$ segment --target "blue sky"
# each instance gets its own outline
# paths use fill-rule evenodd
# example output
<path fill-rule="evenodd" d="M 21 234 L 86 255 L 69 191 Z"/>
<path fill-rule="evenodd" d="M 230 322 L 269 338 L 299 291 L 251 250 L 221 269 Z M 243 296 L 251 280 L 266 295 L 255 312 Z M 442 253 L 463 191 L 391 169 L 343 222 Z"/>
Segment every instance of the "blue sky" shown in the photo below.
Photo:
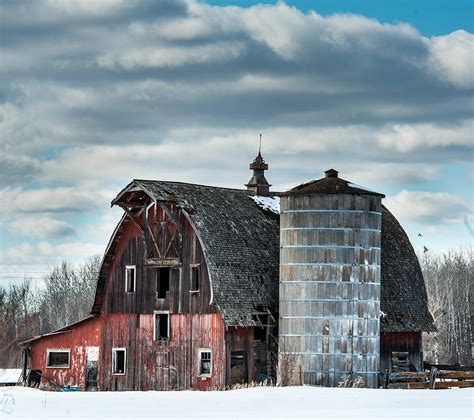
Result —
<path fill-rule="evenodd" d="M 41 279 L 47 268 L 64 260 L 77 263 L 94 254 L 101 254 L 122 212 L 109 206 L 112 199 L 132 178 L 162 179 L 242 188 L 251 176 L 247 166 L 256 153 L 259 133 L 263 133 L 263 154 L 270 166 L 267 177 L 277 192 L 321 176 L 330 166 L 340 170 L 340 176 L 386 194 L 385 203 L 400 220 L 418 251 L 425 246 L 433 253 L 470 246 L 472 241 L 473 211 L 473 115 L 474 67 L 473 4 L 467 1 L 291 1 L 283 2 L 159 0 L 153 2 L 113 0 L 91 1 L 10 0 L 0 3 L 0 285 L 26 277 Z"/>

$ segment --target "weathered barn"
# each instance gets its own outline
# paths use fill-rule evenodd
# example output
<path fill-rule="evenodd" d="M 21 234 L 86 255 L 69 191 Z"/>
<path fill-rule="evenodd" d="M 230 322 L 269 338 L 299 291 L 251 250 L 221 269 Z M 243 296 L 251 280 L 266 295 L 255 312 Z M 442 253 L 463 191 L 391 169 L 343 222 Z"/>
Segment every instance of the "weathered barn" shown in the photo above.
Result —
<path fill-rule="evenodd" d="M 280 272 L 280 235 L 284 244 L 287 236 L 286 227 L 280 231 L 280 217 L 275 196 L 269 193 L 269 185 L 263 173 L 268 167 L 260 154 L 249 167 L 254 171 L 246 190 L 230 189 L 177 182 L 134 180 L 118 194 L 111 204 L 123 208 L 124 214 L 106 247 L 90 317 L 46 336 L 35 337 L 23 343 L 28 369 L 42 372 L 43 381 L 51 380 L 60 385 L 73 385 L 87 390 L 222 389 L 230 384 L 275 378 L 280 324 L 280 343 L 286 337 L 285 288 L 279 290 L 279 283 L 287 280 L 284 267 Z M 404 354 L 416 370 L 421 368 L 421 332 L 433 330 L 432 320 L 426 305 L 426 294 L 420 268 L 408 238 L 396 219 L 377 203 L 379 237 L 374 238 L 374 246 L 367 252 L 362 243 L 357 255 L 374 265 L 377 280 L 351 276 L 340 279 L 353 287 L 359 286 L 361 290 L 372 283 L 382 285 L 363 299 L 371 300 L 370 318 L 374 326 L 371 330 L 370 346 L 362 344 L 342 351 L 330 337 L 326 351 L 333 356 L 338 352 L 366 360 L 368 355 L 375 360 L 369 372 L 378 371 L 392 365 L 392 355 Z M 338 376 L 333 365 L 303 366 L 305 382 L 332 385 Z M 304 312 L 298 312 L 290 316 L 316 319 L 329 311 L 321 299 L 348 299 L 329 288 L 324 292 L 335 296 L 318 298 L 320 304 L 304 306 Z M 309 258 L 307 261 L 297 260 L 309 267 L 325 264 L 325 259 L 331 258 L 331 243 L 324 244 L 326 251 L 321 253 L 302 253 L 294 258 Z M 293 336 L 304 341 L 303 351 L 323 354 L 325 349 L 308 348 L 313 341 L 306 339 L 307 331 L 296 328 Z M 352 327 L 344 333 L 353 341 L 367 338 L 367 321 L 363 330 Z M 319 284 L 321 292 L 329 278 L 307 270 L 305 280 Z M 349 206 L 353 196 L 356 202 L 364 199 L 364 193 L 356 187 L 347 192 Z M 325 382 L 308 372 L 319 368 L 333 378 Z M 340 238 L 354 236 L 358 226 L 343 226 L 344 218 L 337 220 L 348 233 Z M 330 191 L 311 191 L 311 195 L 323 203 Z M 347 372 L 355 375 L 361 372 L 347 364 Z M 290 253 L 284 255 L 285 264 L 291 264 Z M 342 314 L 336 310 L 332 314 L 333 321 Z M 306 324 L 309 331 L 316 327 Z M 282 224 L 287 214 L 282 212 Z M 376 380 L 368 381 L 376 387 Z"/>

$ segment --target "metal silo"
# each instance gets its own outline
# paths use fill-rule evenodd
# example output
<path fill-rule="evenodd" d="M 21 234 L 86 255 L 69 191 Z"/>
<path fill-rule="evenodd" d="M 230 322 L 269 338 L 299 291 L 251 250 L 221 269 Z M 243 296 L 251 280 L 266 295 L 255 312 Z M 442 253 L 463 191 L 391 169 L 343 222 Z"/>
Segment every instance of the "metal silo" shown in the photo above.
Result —
<path fill-rule="evenodd" d="M 380 358 L 379 350 L 380 324 L 380 292 L 381 200 L 384 196 L 339 178 L 337 171 L 332 169 L 325 172 L 325 178 L 301 185 L 281 194 L 280 238 L 280 295 L 279 354 L 281 366 L 290 363 L 292 382 L 303 380 L 305 384 L 335 386 L 344 379 L 362 377 L 368 387 L 377 387 Z"/>

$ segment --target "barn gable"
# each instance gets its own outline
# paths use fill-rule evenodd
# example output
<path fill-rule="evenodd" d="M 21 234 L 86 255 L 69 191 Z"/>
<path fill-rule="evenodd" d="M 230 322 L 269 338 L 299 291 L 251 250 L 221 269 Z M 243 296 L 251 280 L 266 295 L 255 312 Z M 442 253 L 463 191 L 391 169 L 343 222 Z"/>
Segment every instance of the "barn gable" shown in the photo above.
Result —
<path fill-rule="evenodd" d="M 141 193 L 145 193 L 149 200 L 165 203 L 171 201 L 181 209 L 195 229 L 200 240 L 207 263 L 212 290 L 212 301 L 217 307 L 224 321 L 227 326 L 255 326 L 254 313 L 268 309 L 272 312 L 277 312 L 278 302 L 279 220 L 278 215 L 269 210 L 265 210 L 252 199 L 253 193 L 248 191 L 175 182 L 134 180 L 115 198 L 112 204 L 117 204 L 124 200 L 134 200 L 140 205 L 146 201 Z M 100 312 L 111 259 L 126 218 L 120 222 L 108 246 L 100 274 L 93 310 L 93 314 Z"/>

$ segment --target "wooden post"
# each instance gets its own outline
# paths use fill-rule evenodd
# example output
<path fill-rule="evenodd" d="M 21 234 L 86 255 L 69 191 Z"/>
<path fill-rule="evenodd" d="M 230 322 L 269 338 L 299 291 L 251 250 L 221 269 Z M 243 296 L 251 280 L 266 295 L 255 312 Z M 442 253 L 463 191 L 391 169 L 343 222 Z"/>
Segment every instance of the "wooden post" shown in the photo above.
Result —
<path fill-rule="evenodd" d="M 433 367 L 432 367 L 430 372 L 430 376 L 429 389 L 435 389 L 436 378 L 437 372 L 437 368 Z"/>
<path fill-rule="evenodd" d="M 384 389 L 388 389 L 389 379 L 390 381 L 389 370 L 387 369 L 385 369 L 383 375 L 383 387 Z"/>

